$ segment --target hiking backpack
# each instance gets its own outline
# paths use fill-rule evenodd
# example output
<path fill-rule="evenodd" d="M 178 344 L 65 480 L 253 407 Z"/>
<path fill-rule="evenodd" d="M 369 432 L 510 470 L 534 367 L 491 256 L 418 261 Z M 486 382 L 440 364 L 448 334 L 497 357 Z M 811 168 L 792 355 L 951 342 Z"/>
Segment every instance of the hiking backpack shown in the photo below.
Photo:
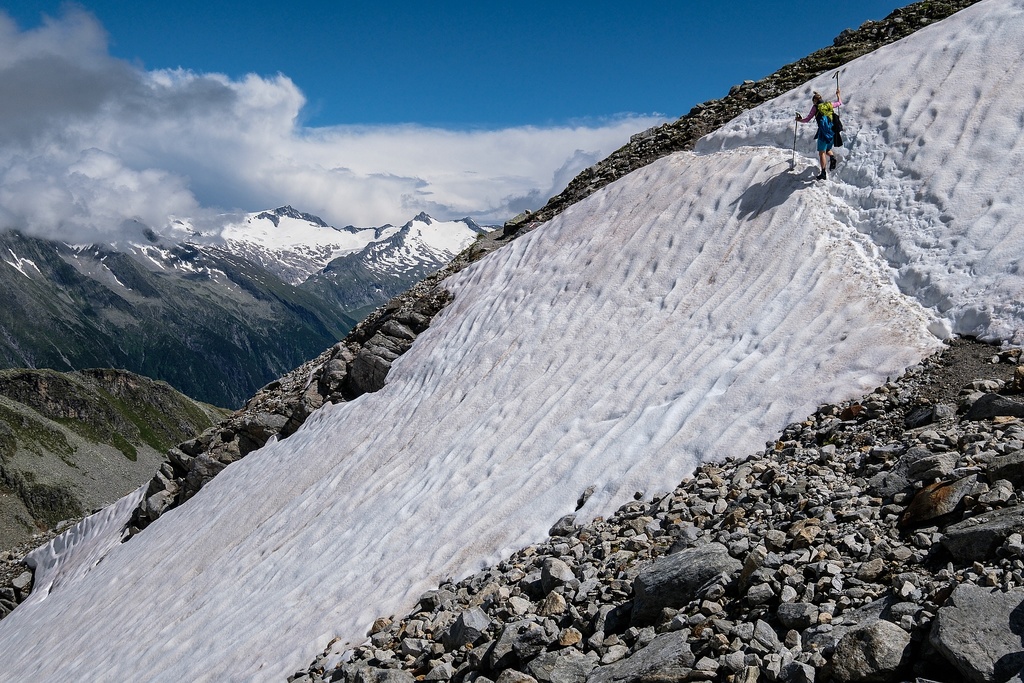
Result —
<path fill-rule="evenodd" d="M 817 104 L 816 111 L 816 121 L 818 125 L 818 138 L 828 142 L 832 142 L 834 138 L 833 119 L 834 111 L 831 103 L 826 101 Z"/>

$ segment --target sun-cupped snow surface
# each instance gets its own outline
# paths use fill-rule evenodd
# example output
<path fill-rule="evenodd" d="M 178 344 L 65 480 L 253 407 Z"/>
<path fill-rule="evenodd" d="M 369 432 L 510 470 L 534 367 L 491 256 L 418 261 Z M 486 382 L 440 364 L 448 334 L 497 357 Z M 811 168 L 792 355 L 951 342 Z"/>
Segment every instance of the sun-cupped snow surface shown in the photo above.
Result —
<path fill-rule="evenodd" d="M 904 42 L 889 45 L 840 69 L 846 148 L 838 151 L 841 165 L 827 189 L 837 202 L 836 218 L 866 234 L 892 268 L 900 289 L 927 307 L 959 334 L 1024 344 L 1024 248 L 1024 204 L 1021 200 L 1019 173 L 1024 164 L 1024 146 L 1021 142 L 1024 44 L 1021 39 L 1023 3 L 1007 0 L 988 0 L 910 37 L 911 51 Z M 697 146 L 700 153 L 752 145 L 783 147 L 792 144 L 794 112 L 807 113 L 813 88 L 830 97 L 835 85 L 829 74 L 738 118 Z M 813 124 L 802 131 L 801 146 L 810 149 Z"/>
<path fill-rule="evenodd" d="M 972 57 L 991 49 L 1002 58 L 1024 32 L 1022 2 L 987 0 L 892 47 L 849 64 L 843 73 L 850 155 L 833 181 L 811 181 L 808 130 L 795 169 L 790 170 L 793 113 L 806 104 L 805 88 L 770 103 L 703 143 L 698 153 L 669 156 L 622 179 L 449 280 L 456 299 L 396 364 L 381 392 L 316 412 L 298 432 L 229 466 L 195 497 L 101 560 L 62 559 L 89 572 L 61 570 L 66 580 L 0 622 L 0 678 L 7 680 L 280 680 L 305 665 L 334 637 L 360 642 L 375 616 L 401 613 L 442 577 L 463 574 L 541 537 L 589 485 L 597 488 L 580 515 L 604 514 L 634 494 L 669 489 L 699 461 L 749 453 L 820 403 L 851 397 L 885 380 L 936 348 L 948 328 L 1010 338 L 1021 333 L 1015 263 L 1024 248 L 1005 178 L 1012 178 L 1024 117 L 1024 77 L 1006 61 Z M 927 120 L 933 101 L 953 110 L 959 124 Z M 883 72 L 893 85 L 872 100 L 870 80 Z M 992 116 L 1012 130 L 981 130 L 976 122 Z M 806 88 L 825 89 L 826 75 Z"/>

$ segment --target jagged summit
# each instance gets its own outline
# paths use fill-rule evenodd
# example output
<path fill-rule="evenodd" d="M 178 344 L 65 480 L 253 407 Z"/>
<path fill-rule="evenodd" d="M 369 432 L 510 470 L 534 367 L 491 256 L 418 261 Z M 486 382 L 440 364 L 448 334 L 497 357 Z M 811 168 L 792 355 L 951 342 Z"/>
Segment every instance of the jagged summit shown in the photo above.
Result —
<path fill-rule="evenodd" d="M 254 217 L 257 219 L 266 219 L 271 221 L 277 227 L 280 223 L 280 219 L 284 217 L 291 218 L 307 222 L 317 226 L 326 228 L 330 227 L 327 223 L 317 216 L 311 214 L 300 212 L 288 205 L 266 212 L 261 212 Z"/>

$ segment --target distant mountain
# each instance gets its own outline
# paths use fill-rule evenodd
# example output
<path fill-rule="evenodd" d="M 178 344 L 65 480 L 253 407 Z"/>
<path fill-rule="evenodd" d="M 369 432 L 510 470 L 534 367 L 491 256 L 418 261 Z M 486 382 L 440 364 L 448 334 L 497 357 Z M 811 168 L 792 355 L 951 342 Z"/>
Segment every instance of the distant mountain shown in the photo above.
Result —
<path fill-rule="evenodd" d="M 261 386 L 343 337 L 362 316 L 427 273 L 444 265 L 483 229 L 468 220 L 441 224 L 422 214 L 401 229 L 388 225 L 376 228 L 332 228 L 319 218 L 288 207 L 251 214 L 239 223 L 227 223 L 218 235 L 195 234 L 177 243 L 145 230 L 138 241 L 112 246 L 74 246 L 9 231 L 0 233 L 0 287 L 7 295 L 0 313 L 0 366 L 71 370 L 92 367 L 119 367 L 167 382 L 192 397 L 218 405 L 237 406 Z"/>
<path fill-rule="evenodd" d="M 445 266 L 478 236 L 490 231 L 468 218 L 451 222 L 439 222 L 422 213 L 399 229 L 388 226 L 379 229 L 381 238 L 368 244 L 359 251 L 334 259 L 324 268 L 301 284 L 300 288 L 345 307 L 360 319 L 381 303 L 406 290 L 429 274 Z"/>
<path fill-rule="evenodd" d="M 274 210 L 250 214 L 241 223 L 228 223 L 220 234 L 226 249 L 257 263 L 290 284 L 298 285 L 339 257 L 359 251 L 368 245 L 394 234 L 399 230 L 390 224 L 374 228 L 358 228 L 351 226 L 335 229 L 315 215 L 300 212 L 289 205 Z"/>
<path fill-rule="evenodd" d="M 173 390 L 169 385 L 123 371 L 97 370 L 69 373 L 24 369 L 0 371 L 0 548 L 5 548 L 59 522 L 112 502 L 151 478 L 169 446 L 197 435 L 228 412 L 200 404 Z"/>

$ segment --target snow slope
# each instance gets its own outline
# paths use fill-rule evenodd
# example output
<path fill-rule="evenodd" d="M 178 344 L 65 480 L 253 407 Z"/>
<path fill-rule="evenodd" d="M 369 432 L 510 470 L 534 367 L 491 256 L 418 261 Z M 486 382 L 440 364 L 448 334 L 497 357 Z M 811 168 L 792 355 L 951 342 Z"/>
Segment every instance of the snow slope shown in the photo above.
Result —
<path fill-rule="evenodd" d="M 1021 68 L 1024 1 L 989 0 L 845 67 L 849 155 L 835 181 L 814 183 L 807 129 L 795 170 L 790 170 L 793 112 L 806 109 L 809 89 L 829 87 L 829 75 L 765 105 L 702 142 L 696 154 L 679 153 L 629 175 L 452 279 L 456 300 L 396 363 L 383 391 L 319 411 L 294 435 L 230 466 L 186 505 L 171 512 L 85 573 L 59 566 L 91 566 L 65 554 L 52 563 L 65 580 L 0 623 L 0 678 L 7 680 L 280 680 L 307 663 L 334 635 L 359 642 L 374 617 L 404 611 L 442 576 L 463 574 L 541 536 L 588 485 L 598 486 L 582 514 L 604 514 L 633 495 L 670 488 L 700 460 L 748 453 L 818 404 L 857 395 L 933 351 L 950 330 L 1020 341 L 1024 327 L 1019 259 L 1024 255 L 1024 208 L 1011 195 L 1022 149 L 1024 75 Z"/>

